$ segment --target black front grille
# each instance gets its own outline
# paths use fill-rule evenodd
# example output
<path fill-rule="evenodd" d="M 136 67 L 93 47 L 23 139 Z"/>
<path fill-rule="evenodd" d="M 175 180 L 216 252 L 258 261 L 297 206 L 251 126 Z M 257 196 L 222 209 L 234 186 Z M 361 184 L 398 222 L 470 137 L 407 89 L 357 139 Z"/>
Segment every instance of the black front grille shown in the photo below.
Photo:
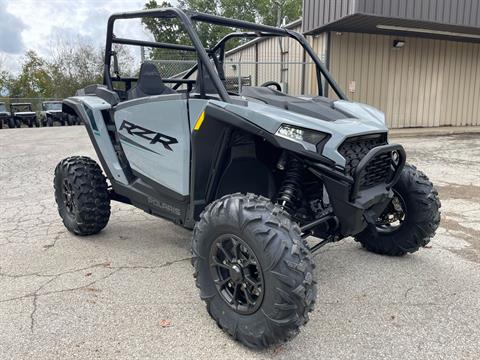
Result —
<path fill-rule="evenodd" d="M 386 145 L 387 141 L 386 134 L 372 134 L 374 135 L 359 136 L 346 139 L 338 149 L 339 153 L 345 158 L 346 162 L 345 171 L 347 175 L 354 176 L 356 168 L 365 155 L 372 149 L 379 146 Z"/>
<path fill-rule="evenodd" d="M 391 151 L 386 153 L 381 153 L 379 154 L 369 161 L 362 174 L 360 182 L 360 189 L 368 188 L 381 183 L 388 183 L 391 179 L 393 175 L 392 160 L 392 155 Z"/>

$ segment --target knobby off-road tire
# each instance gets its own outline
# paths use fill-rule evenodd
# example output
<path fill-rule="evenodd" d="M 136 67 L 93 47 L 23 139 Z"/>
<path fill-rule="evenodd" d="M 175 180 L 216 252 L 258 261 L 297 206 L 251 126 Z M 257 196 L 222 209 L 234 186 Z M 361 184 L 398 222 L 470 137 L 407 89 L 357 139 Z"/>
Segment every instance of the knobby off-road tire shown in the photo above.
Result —
<path fill-rule="evenodd" d="M 20 127 L 19 121 L 18 121 L 14 118 L 13 117 L 9 119 L 8 124 L 9 128 L 15 128 Z"/>
<path fill-rule="evenodd" d="M 411 165 L 406 165 L 403 170 L 398 182 L 394 185 L 393 190 L 402 200 L 404 207 L 405 217 L 398 228 L 393 231 L 387 232 L 378 231 L 377 226 L 371 226 L 357 236 L 356 239 L 368 250 L 378 254 L 394 256 L 402 256 L 408 253 L 413 253 L 424 247 L 429 243 L 440 223 L 441 215 L 439 210 L 441 206 L 437 191 L 426 175 L 415 167 Z"/>
<path fill-rule="evenodd" d="M 107 225 L 110 214 L 110 200 L 108 192 L 106 179 L 97 163 L 93 160 L 87 157 L 74 156 L 64 159 L 56 166 L 54 180 L 55 196 L 59 213 L 66 228 L 74 234 L 83 236 L 95 234 L 99 232 Z"/>
<path fill-rule="evenodd" d="M 297 224 L 291 221 L 285 212 L 265 198 L 251 194 L 234 194 L 225 196 L 206 207 L 194 229 L 192 243 L 194 274 L 201 298 L 206 302 L 207 310 L 211 316 L 223 330 L 248 347 L 260 349 L 289 340 L 298 334 L 300 326 L 308 322 L 308 312 L 312 311 L 316 297 L 316 283 L 313 279 L 314 262 L 311 254 L 300 236 L 300 230 Z M 218 289 L 213 277 L 219 269 L 212 260 L 212 252 L 218 251 L 218 240 L 227 237 L 240 239 L 253 254 L 258 266 L 258 281 L 262 280 L 261 301 L 256 304 L 257 308 L 249 313 L 241 312 L 230 305 Z M 248 269 L 241 272 L 251 271 Z M 242 258 L 244 254 L 237 257 Z"/>

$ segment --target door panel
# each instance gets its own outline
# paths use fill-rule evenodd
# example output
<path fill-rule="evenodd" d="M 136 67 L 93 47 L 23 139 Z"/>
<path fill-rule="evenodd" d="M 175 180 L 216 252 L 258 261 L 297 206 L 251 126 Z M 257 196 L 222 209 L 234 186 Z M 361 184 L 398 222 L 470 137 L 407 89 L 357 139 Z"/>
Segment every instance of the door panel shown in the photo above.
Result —
<path fill-rule="evenodd" d="M 142 175 L 179 194 L 184 196 L 189 194 L 190 130 L 187 107 L 187 100 L 180 95 L 166 95 L 142 99 L 138 99 L 126 102 L 118 106 L 114 116 L 115 122 L 123 149 L 132 169 Z"/>

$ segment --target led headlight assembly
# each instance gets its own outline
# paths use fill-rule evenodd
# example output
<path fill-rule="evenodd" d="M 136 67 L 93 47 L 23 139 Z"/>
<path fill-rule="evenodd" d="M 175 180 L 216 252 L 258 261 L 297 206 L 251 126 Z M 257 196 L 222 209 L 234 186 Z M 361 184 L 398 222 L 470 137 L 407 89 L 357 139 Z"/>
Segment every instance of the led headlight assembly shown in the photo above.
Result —
<path fill-rule="evenodd" d="M 305 149 L 310 151 L 317 152 L 317 145 L 330 136 L 328 134 L 312 130 L 294 126 L 285 124 L 282 124 L 276 133 L 276 136 L 282 137 L 298 143 L 302 145 Z"/>

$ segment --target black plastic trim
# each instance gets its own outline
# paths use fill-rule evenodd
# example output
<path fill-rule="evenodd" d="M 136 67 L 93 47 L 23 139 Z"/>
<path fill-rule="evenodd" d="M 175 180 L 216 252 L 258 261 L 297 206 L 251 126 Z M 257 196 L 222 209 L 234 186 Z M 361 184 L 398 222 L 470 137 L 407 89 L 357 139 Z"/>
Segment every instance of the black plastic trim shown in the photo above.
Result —
<path fill-rule="evenodd" d="M 351 198 L 354 199 L 357 197 L 360 190 L 361 182 L 362 178 L 367 166 L 372 159 L 381 154 L 386 153 L 391 153 L 395 151 L 399 154 L 399 162 L 396 166 L 395 172 L 393 177 L 389 182 L 385 184 L 386 188 L 389 188 L 395 184 L 400 176 L 403 168 L 406 162 L 406 154 L 404 149 L 401 145 L 395 144 L 390 144 L 386 145 L 380 146 L 374 148 L 367 153 L 360 162 L 356 168 L 355 173 L 355 181 L 352 188 Z"/>

